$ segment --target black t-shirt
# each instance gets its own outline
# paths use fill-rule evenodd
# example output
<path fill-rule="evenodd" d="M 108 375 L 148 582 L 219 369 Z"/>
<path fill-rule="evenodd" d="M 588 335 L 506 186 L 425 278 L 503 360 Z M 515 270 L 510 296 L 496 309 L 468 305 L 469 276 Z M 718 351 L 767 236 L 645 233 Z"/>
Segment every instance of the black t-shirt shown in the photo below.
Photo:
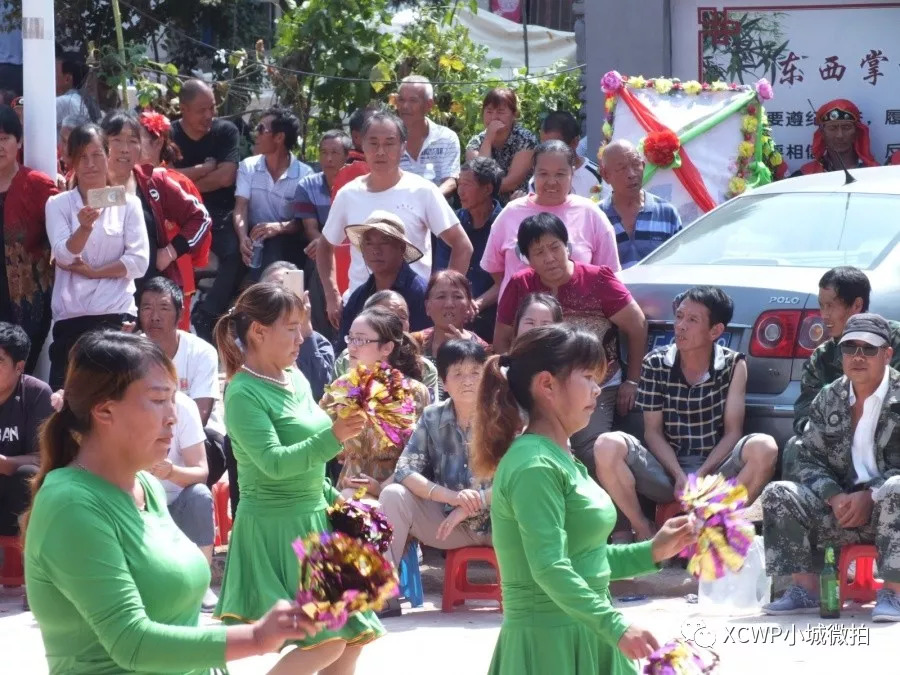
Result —
<path fill-rule="evenodd" d="M 28 375 L 22 375 L 12 394 L 4 403 L 0 404 L 0 454 L 7 456 L 20 456 L 38 452 L 38 429 L 53 411 L 50 400 L 51 392 L 50 387 L 42 381 Z"/>
<path fill-rule="evenodd" d="M 204 163 L 210 156 L 220 162 L 232 162 L 236 164 L 240 161 L 239 134 L 237 127 L 228 120 L 215 119 L 209 132 L 202 138 L 196 141 L 190 138 L 182 128 L 180 119 L 171 125 L 170 137 L 177 144 L 183 156 L 181 161 L 175 163 L 175 168 L 191 167 Z M 220 216 L 233 210 L 235 201 L 235 186 L 228 187 L 202 193 L 205 206 L 212 214 Z"/>
<path fill-rule="evenodd" d="M 144 215 L 146 227 L 148 234 L 150 257 L 150 262 L 145 273 L 141 278 L 136 280 L 136 290 L 135 295 L 136 303 L 139 304 L 143 286 L 150 278 L 161 275 L 156 266 L 156 257 L 159 246 L 156 220 L 155 215 L 146 197 L 142 191 L 138 188 L 137 195 L 140 201 Z"/>

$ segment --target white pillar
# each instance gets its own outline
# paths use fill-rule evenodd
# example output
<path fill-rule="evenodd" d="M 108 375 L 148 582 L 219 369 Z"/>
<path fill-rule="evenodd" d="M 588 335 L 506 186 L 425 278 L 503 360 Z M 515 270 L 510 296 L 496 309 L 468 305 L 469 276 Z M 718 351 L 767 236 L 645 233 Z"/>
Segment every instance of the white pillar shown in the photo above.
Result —
<path fill-rule="evenodd" d="M 22 0 L 23 71 L 24 131 L 25 164 L 54 178 L 57 174 L 57 141 L 56 112 L 54 0 Z"/>

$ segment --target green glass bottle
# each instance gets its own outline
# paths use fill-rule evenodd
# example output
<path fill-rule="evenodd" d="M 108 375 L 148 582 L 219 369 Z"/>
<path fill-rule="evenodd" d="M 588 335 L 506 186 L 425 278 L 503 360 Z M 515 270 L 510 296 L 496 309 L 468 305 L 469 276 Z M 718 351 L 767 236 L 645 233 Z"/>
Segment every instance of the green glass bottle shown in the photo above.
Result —
<path fill-rule="evenodd" d="M 840 618 L 841 606 L 838 578 L 835 564 L 834 551 L 833 547 L 828 546 L 825 552 L 825 563 L 820 576 L 820 617 L 833 619 Z"/>

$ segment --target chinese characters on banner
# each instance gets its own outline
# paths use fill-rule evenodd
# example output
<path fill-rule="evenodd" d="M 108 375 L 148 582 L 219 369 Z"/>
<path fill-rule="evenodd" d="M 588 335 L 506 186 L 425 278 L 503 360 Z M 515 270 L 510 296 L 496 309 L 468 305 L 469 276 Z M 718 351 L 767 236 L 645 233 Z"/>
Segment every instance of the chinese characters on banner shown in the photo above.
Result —
<path fill-rule="evenodd" d="M 896 27 L 900 25 L 900 7 L 878 6 L 871 3 L 800 6 L 795 0 L 742 2 L 740 8 L 714 7 L 706 0 L 686 0 L 673 4 L 673 74 L 684 80 L 699 77 L 703 80 L 722 79 L 749 84 L 764 76 L 772 82 L 776 97 L 765 105 L 773 136 L 791 172 L 810 160 L 814 118 L 812 110 L 833 99 L 848 98 L 862 110 L 863 120 L 870 125 L 872 155 L 883 164 L 900 146 L 900 45 Z"/>

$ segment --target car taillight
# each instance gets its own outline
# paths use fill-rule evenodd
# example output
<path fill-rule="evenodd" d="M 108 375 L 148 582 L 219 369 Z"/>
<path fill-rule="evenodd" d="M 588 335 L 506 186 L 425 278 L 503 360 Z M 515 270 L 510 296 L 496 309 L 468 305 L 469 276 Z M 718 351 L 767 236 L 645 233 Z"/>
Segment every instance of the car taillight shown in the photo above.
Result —
<path fill-rule="evenodd" d="M 774 310 L 761 313 L 754 326 L 749 352 L 751 356 L 769 358 L 808 358 L 824 338 L 825 329 L 818 310 Z"/>

